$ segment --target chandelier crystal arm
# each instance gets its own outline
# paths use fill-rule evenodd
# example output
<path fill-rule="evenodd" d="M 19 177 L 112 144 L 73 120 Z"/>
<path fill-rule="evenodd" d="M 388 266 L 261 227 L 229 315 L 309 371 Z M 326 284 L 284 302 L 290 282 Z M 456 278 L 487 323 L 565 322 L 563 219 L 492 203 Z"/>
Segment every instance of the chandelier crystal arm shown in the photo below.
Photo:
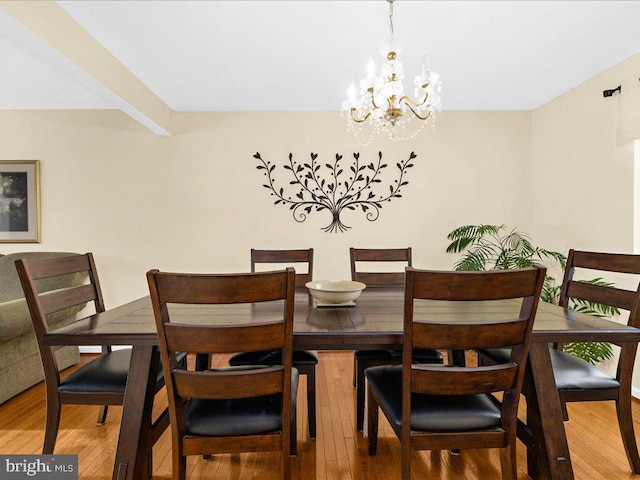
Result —
<path fill-rule="evenodd" d="M 371 115 L 371 111 L 367 112 L 367 113 L 362 119 L 358 119 L 355 114 L 355 113 L 357 109 L 353 106 L 350 111 L 353 121 L 359 123 L 364 123 Z"/>
<path fill-rule="evenodd" d="M 429 109 L 424 117 L 416 111 L 415 107 L 420 107 L 425 104 L 428 98 L 428 93 L 425 93 L 425 96 L 421 103 L 414 102 L 411 98 L 406 95 L 400 98 L 399 103 L 404 103 L 411 111 L 415 116 L 421 120 L 427 120 L 433 112 Z M 425 89 L 428 84 L 423 87 Z"/>
<path fill-rule="evenodd" d="M 350 111 L 352 117 L 355 122 L 359 123 L 363 123 L 370 117 L 373 110 L 368 111 L 364 117 L 360 119 L 357 118 L 355 114 L 358 108 L 352 107 Z M 369 87 L 367 90 L 371 97 L 371 102 L 375 110 L 379 108 L 375 101 L 375 93 L 373 87 Z"/>

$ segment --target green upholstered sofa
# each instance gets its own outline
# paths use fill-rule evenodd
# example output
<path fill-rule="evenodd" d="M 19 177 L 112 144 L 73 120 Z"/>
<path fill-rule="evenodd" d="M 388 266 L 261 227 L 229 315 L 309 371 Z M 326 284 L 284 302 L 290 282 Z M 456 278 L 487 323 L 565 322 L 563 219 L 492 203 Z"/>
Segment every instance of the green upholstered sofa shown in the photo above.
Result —
<path fill-rule="evenodd" d="M 27 252 L 0 255 L 0 404 L 43 380 L 43 370 L 38 348 L 29 312 L 15 266 L 15 260 L 22 258 L 33 259 L 72 255 L 72 253 L 54 252 Z M 37 284 L 40 291 L 48 291 L 84 283 L 87 275 L 73 274 L 44 280 Z M 79 362 L 80 357 L 77 347 L 64 347 L 56 352 L 59 366 L 61 370 Z M 51 328 L 69 323 L 75 319 L 76 315 L 84 306 L 53 313 L 48 320 Z"/>

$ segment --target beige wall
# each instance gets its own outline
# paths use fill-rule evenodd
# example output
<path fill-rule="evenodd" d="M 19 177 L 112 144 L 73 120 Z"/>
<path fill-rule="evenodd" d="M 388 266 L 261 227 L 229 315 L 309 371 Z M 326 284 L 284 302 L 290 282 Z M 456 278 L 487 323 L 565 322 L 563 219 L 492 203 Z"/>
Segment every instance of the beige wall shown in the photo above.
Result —
<path fill-rule="evenodd" d="M 615 145 L 619 96 L 603 97 L 603 90 L 614 88 L 633 74 L 640 78 L 640 55 L 636 55 L 579 86 L 534 111 L 532 118 L 532 234 L 538 242 L 553 250 L 566 251 L 570 248 L 589 249 L 627 253 L 633 252 L 634 198 L 634 157 L 633 142 L 620 146 Z"/>
<path fill-rule="evenodd" d="M 457 256 L 445 253 L 447 232 L 465 223 L 503 223 L 529 230 L 531 206 L 530 157 L 530 112 L 443 113 L 438 115 L 434 131 L 429 128 L 410 141 L 360 147 L 347 132 L 338 113 L 232 113 L 175 115 L 174 137 L 157 137 L 118 111 L 80 112 L 76 111 L 32 112 L 4 111 L 0 113 L 0 159 L 40 159 L 42 180 L 42 244 L 2 244 L 0 253 L 34 250 L 92 251 L 96 257 L 108 307 L 120 304 L 146 294 L 145 272 L 151 268 L 194 271 L 248 271 L 250 248 L 316 248 L 316 278 L 348 278 L 348 250 L 350 246 L 372 247 L 413 246 L 415 266 L 433 268 L 451 268 Z M 401 197 L 383 205 L 378 221 L 368 222 L 361 212 L 344 212 L 343 221 L 352 227 L 347 233 L 333 234 L 320 230 L 331 221 L 327 212 L 312 213 L 304 223 L 296 223 L 287 207 L 273 205 L 253 155 L 257 151 L 280 168 L 291 151 L 297 159 L 308 159 L 310 152 L 318 153 L 325 164 L 339 152 L 348 158 L 358 150 L 367 161 L 376 160 L 378 149 L 389 164 L 386 185 L 394 179 L 395 163 L 414 151 L 417 155 Z"/>
<path fill-rule="evenodd" d="M 614 88 L 632 76 L 640 77 L 640 55 L 635 55 L 534 111 L 532 118 L 532 235 L 541 246 L 566 253 L 569 248 L 626 253 L 634 253 L 634 143 L 616 146 L 616 137 L 619 95 L 603 98 L 603 90 Z M 638 287 L 624 278 L 613 279 L 617 284 L 631 288 Z M 640 396 L 640 378 L 636 375 L 634 381 L 634 396 Z M 609 362 L 608 368 L 613 374 L 613 362 Z M 618 320 L 625 323 L 628 317 L 624 315 Z M 636 371 L 640 368 L 639 359 L 636 364 Z"/>

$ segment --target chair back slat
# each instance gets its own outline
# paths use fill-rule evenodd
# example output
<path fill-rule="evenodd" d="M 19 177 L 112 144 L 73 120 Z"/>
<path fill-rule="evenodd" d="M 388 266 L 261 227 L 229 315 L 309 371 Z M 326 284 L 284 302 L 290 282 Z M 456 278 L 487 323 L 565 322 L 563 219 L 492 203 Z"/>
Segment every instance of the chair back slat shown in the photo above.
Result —
<path fill-rule="evenodd" d="M 91 259 L 86 255 L 73 255 L 71 256 L 58 257 L 33 260 L 28 260 L 32 280 L 39 280 L 39 279 L 87 271 L 91 270 Z"/>
<path fill-rule="evenodd" d="M 354 261 L 394 262 L 396 261 L 411 262 L 411 248 L 390 248 L 368 249 L 352 248 L 351 250 Z"/>
<path fill-rule="evenodd" d="M 454 277 L 448 272 L 434 272 L 428 276 L 418 276 L 415 282 L 413 294 L 415 298 L 421 298 L 434 300 L 471 301 L 479 300 L 484 301 L 517 298 L 522 298 L 534 295 L 536 285 L 531 283 L 531 271 L 527 269 L 520 270 L 487 271 L 477 272 L 458 272 Z"/>
<path fill-rule="evenodd" d="M 175 370 L 174 375 L 175 386 L 177 395 L 184 398 L 215 399 L 238 399 L 264 396 L 282 392 L 282 387 L 284 378 L 282 365 L 265 368 L 227 371 L 197 371 Z"/>
<path fill-rule="evenodd" d="M 450 322 L 440 324 L 436 323 L 423 323 L 417 320 L 413 324 L 413 347 L 421 349 L 432 348 L 447 350 L 466 350 L 472 347 L 481 349 L 490 348 L 502 348 L 520 344 L 526 339 L 528 324 L 528 318 L 522 319 L 496 321 L 489 326 L 486 322 L 468 323 L 468 319 L 462 319 L 461 324 Z"/>
<path fill-rule="evenodd" d="M 156 276 L 161 303 L 192 304 L 227 304 L 264 302 L 282 299 L 286 288 L 286 277 L 282 276 L 281 272 L 264 272 L 259 274 L 252 273 L 244 274 L 241 279 L 235 274 L 219 274 L 215 275 L 197 274 L 169 274 Z"/>
<path fill-rule="evenodd" d="M 223 326 L 205 325 L 185 325 L 169 323 L 165 325 L 165 334 L 169 351 L 197 353 L 217 352 L 222 353 L 232 353 L 240 350 L 251 351 L 282 348 L 285 340 L 285 331 L 283 322 L 277 322 L 254 325 L 237 325 L 231 330 L 228 325 Z M 250 339 L 259 339 L 259 345 L 252 345 Z"/>
<path fill-rule="evenodd" d="M 412 252 L 411 247 L 405 248 L 389 248 L 371 249 L 355 248 L 351 247 L 350 252 L 351 280 L 364 283 L 368 286 L 400 286 L 405 284 L 405 276 L 404 271 L 394 272 L 381 272 L 361 271 L 358 267 L 359 263 L 364 262 L 398 262 L 402 265 L 401 268 L 412 265 Z"/>
<path fill-rule="evenodd" d="M 577 267 L 596 270 L 640 275 L 640 262 L 637 255 L 629 254 L 617 254 L 598 252 L 591 252 L 571 250 L 569 255 L 572 259 L 568 258 L 567 265 L 573 265 L 573 267 Z"/>
<path fill-rule="evenodd" d="M 313 280 L 314 251 L 312 247 L 308 249 L 278 250 L 265 250 L 251 249 L 251 271 L 255 273 L 257 264 L 280 264 L 295 267 L 295 264 L 305 264 L 306 272 L 300 272 L 296 269 L 296 287 L 303 287 L 308 282 Z"/>
<path fill-rule="evenodd" d="M 368 272 L 356 272 L 354 276 L 354 281 L 362 282 L 368 286 L 385 286 L 404 285 L 405 279 L 405 273 L 396 273 L 386 272 L 382 273 Z"/>
<path fill-rule="evenodd" d="M 513 389 L 516 385 L 518 370 L 518 365 L 514 363 L 502 364 L 495 367 L 462 367 L 436 366 L 425 364 L 412 365 L 411 374 L 412 392 L 417 393 L 436 395 L 471 395 L 481 393 L 501 392 Z"/>
<path fill-rule="evenodd" d="M 95 300 L 96 296 L 94 285 L 88 284 L 75 287 L 47 292 L 39 296 L 41 308 L 41 312 L 46 315 Z"/>
<path fill-rule="evenodd" d="M 609 287 L 577 281 L 572 281 L 568 283 L 566 294 L 568 297 L 590 301 L 607 305 L 630 311 L 632 310 L 637 298 L 636 292 L 624 290 L 613 287 Z"/>

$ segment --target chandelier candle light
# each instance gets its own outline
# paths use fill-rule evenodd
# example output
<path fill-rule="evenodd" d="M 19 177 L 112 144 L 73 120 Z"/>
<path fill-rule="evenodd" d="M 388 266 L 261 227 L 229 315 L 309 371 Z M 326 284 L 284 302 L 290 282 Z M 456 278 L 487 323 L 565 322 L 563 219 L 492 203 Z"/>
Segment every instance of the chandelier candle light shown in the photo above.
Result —
<path fill-rule="evenodd" d="M 441 88 L 439 74 L 431 71 L 424 56 L 421 74 L 415 77 L 415 100 L 404 94 L 404 69 L 402 63 L 396 58 L 402 49 L 402 45 L 394 33 L 393 20 L 393 0 L 386 0 L 389 4 L 390 36 L 389 41 L 380 47 L 380 53 L 387 58 L 380 71 L 380 75 L 376 75 L 374 62 L 369 59 L 366 77 L 360 81 L 360 95 L 356 98 L 356 88 L 354 84 L 350 86 L 347 100 L 343 101 L 342 109 L 347 118 L 348 130 L 354 133 L 359 140 L 363 126 L 370 123 L 372 131 L 368 143 L 378 134 L 385 134 L 392 140 L 403 140 L 414 137 L 424 126 L 434 111 L 440 110 L 440 94 Z M 413 116 L 422 123 L 411 135 L 401 133 Z"/>

